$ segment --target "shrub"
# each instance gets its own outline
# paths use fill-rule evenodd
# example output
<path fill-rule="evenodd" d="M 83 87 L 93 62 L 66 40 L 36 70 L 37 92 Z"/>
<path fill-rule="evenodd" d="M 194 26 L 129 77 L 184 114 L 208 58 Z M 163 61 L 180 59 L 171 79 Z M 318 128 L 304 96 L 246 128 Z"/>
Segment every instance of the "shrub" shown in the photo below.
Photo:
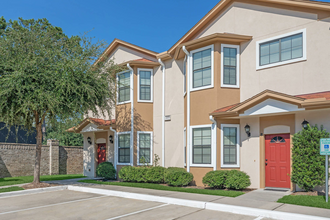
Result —
<path fill-rule="evenodd" d="M 126 167 L 122 167 L 119 172 L 118 175 L 120 179 L 123 179 L 123 181 L 128 182 L 134 182 L 135 180 L 135 169 L 137 168 L 130 166 L 124 166 Z"/>
<path fill-rule="evenodd" d="M 147 181 L 151 183 L 164 183 L 164 177 L 166 168 L 158 166 L 156 166 L 148 169 L 146 176 L 147 176 Z"/>
<path fill-rule="evenodd" d="M 227 172 L 227 177 L 225 183 L 225 187 L 229 189 L 234 189 L 239 190 L 247 188 L 251 184 L 250 179 L 250 177 L 244 172 L 236 170 L 232 170 Z"/>
<path fill-rule="evenodd" d="M 189 184 L 193 179 L 193 175 L 192 174 L 187 172 L 184 168 L 168 168 L 165 173 L 165 181 L 168 185 L 175 186 L 185 186 Z"/>
<path fill-rule="evenodd" d="M 221 189 L 225 187 L 225 184 L 228 173 L 228 171 L 224 170 L 219 170 L 215 171 L 211 171 L 206 174 L 203 178 L 203 184 L 207 185 L 210 187 L 214 188 Z"/>
<path fill-rule="evenodd" d="M 116 177 L 116 171 L 112 163 L 110 162 L 104 162 L 99 164 L 96 170 L 96 174 L 98 177 L 102 177 L 107 180 L 111 179 L 115 179 Z"/>
<path fill-rule="evenodd" d="M 292 162 L 292 166 L 291 181 L 296 184 L 301 188 L 307 191 L 311 191 L 315 186 L 325 184 L 325 156 L 321 156 L 319 151 L 320 147 L 320 138 L 329 138 L 329 133 L 322 127 L 318 129 L 317 125 L 313 126 L 312 127 L 308 125 L 308 127 L 297 133 L 293 135 Z"/>
<path fill-rule="evenodd" d="M 139 182 L 146 182 L 148 181 L 147 177 L 147 173 L 150 168 L 146 167 L 137 167 L 133 170 L 135 171 L 134 180 L 132 181 Z"/>

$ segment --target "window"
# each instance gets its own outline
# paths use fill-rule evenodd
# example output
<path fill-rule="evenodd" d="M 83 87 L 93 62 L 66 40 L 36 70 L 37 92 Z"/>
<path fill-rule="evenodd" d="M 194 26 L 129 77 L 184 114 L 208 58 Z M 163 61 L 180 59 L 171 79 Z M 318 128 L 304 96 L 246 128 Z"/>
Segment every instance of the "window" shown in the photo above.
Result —
<path fill-rule="evenodd" d="M 306 60 L 306 29 L 294 32 L 276 37 L 257 42 L 257 69 L 260 69 L 280 65 L 299 61 Z"/>
<path fill-rule="evenodd" d="M 138 101 L 141 102 L 152 102 L 153 86 L 153 70 L 151 69 L 138 69 Z"/>
<path fill-rule="evenodd" d="M 221 127 L 221 166 L 224 167 L 239 167 L 239 125 L 230 125 L 222 124 Z"/>
<path fill-rule="evenodd" d="M 221 87 L 239 88 L 239 59 L 240 47 L 237 45 L 232 45 L 222 44 L 221 47 Z"/>
<path fill-rule="evenodd" d="M 123 132 L 118 134 L 118 163 L 125 164 L 129 164 L 130 162 L 130 132 Z"/>
<path fill-rule="evenodd" d="M 138 164 L 144 165 L 143 162 L 144 162 L 150 165 L 152 164 L 152 132 L 144 132 L 138 131 L 137 133 L 137 137 L 138 159 Z"/>
<path fill-rule="evenodd" d="M 284 138 L 280 136 L 277 136 L 273 138 L 270 142 L 271 143 L 282 143 L 280 142 L 285 143 L 285 139 Z"/>
<path fill-rule="evenodd" d="M 194 91 L 202 89 L 212 88 L 213 86 L 213 54 L 214 48 L 213 50 L 213 45 L 205 47 L 192 51 L 191 51 L 190 55 L 192 71 L 191 83 L 192 89 L 191 87 L 191 91 Z"/>
<path fill-rule="evenodd" d="M 118 91 L 117 102 L 120 104 L 130 102 L 130 90 L 131 92 L 130 86 L 131 76 L 130 78 L 131 73 L 126 71 L 127 72 L 118 73 L 117 75 L 118 87 Z"/>
<path fill-rule="evenodd" d="M 187 154 L 187 141 L 186 128 L 184 128 L 184 134 L 183 139 L 184 137 L 183 141 L 184 145 L 184 165 L 186 165 L 187 157 L 186 158 Z"/>
<path fill-rule="evenodd" d="M 193 148 L 193 164 L 211 164 L 211 127 L 207 127 L 205 128 L 194 128 L 192 129 L 193 143 L 192 142 Z"/>

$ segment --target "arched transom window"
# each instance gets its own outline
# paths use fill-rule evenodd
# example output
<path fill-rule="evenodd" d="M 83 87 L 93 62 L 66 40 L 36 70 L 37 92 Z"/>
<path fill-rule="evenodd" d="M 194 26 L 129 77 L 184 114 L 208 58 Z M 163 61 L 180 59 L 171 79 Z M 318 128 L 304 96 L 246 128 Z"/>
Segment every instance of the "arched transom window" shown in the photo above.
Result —
<path fill-rule="evenodd" d="M 273 139 L 271 139 L 270 143 L 284 143 L 285 141 L 285 139 L 284 138 L 280 136 L 278 136 L 274 137 Z"/>

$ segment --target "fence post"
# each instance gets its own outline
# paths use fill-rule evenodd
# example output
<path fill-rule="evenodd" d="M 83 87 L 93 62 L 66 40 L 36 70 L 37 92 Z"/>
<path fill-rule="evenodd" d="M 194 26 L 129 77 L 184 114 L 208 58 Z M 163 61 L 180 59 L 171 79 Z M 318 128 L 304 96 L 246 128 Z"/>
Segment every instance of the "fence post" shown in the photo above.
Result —
<path fill-rule="evenodd" d="M 49 139 L 48 141 L 47 139 L 47 144 L 49 147 L 49 175 L 55 175 L 59 174 L 59 142 L 60 141 L 56 140 Z"/>

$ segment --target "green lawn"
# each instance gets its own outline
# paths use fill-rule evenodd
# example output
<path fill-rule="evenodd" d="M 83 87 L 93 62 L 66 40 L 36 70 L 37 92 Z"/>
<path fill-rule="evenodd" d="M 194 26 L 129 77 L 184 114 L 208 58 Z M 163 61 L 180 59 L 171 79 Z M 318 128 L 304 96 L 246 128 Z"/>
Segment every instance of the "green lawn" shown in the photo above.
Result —
<path fill-rule="evenodd" d="M 10 177 L 0 178 L 0 186 L 14 185 L 17 184 L 29 183 L 33 181 L 33 176 L 20 176 L 18 177 Z M 42 181 L 48 181 L 61 180 L 77 178 L 81 178 L 85 177 L 81 174 L 74 174 L 72 175 L 51 175 L 41 176 L 40 179 Z"/>
<path fill-rule="evenodd" d="M 221 196 L 232 197 L 236 197 L 245 193 L 238 191 L 217 190 L 205 189 L 186 188 L 180 187 L 173 187 L 156 184 L 148 183 L 141 183 L 121 182 L 104 182 L 93 180 L 80 180 L 79 182 L 91 183 L 98 184 L 113 185 L 131 187 L 143 188 L 159 190 L 173 191 L 191 193 L 201 194 L 212 195 Z"/>
<path fill-rule="evenodd" d="M 9 192 L 23 190 L 25 190 L 21 187 L 14 186 L 12 187 L 4 188 L 0 188 L 0 193 Z"/>
<path fill-rule="evenodd" d="M 325 196 L 317 196 L 299 195 L 287 195 L 278 200 L 277 202 L 304 206 L 314 207 L 330 209 L 330 202 L 328 203 L 326 203 L 325 198 Z"/>

